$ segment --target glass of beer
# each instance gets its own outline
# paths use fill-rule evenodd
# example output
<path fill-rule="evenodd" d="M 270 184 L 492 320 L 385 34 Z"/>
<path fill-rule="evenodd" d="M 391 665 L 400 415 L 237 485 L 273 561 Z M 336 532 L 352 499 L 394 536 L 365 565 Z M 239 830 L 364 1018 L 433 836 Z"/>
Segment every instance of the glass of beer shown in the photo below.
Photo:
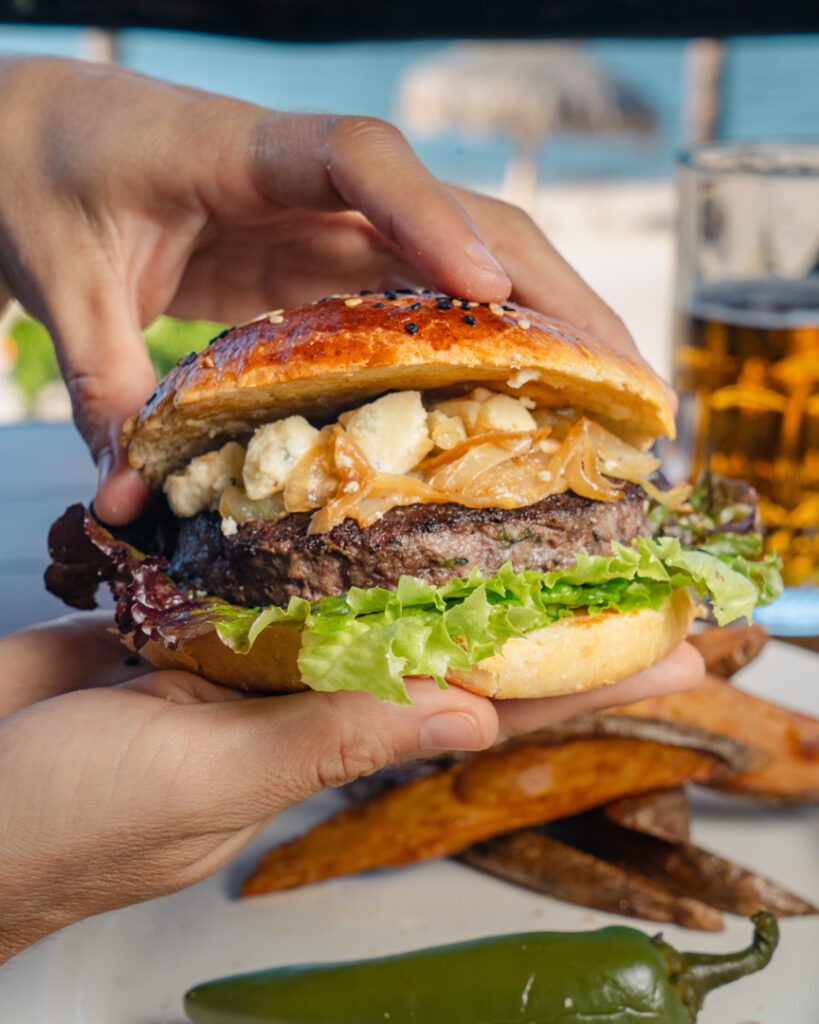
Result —
<path fill-rule="evenodd" d="M 759 616 L 776 634 L 819 634 L 819 143 L 716 143 L 693 148 L 682 156 L 678 166 L 678 243 L 675 304 L 673 383 L 679 394 L 678 438 L 670 454 L 675 476 L 697 478 L 705 469 L 750 482 L 757 489 L 768 545 L 782 557 L 786 595 Z"/>

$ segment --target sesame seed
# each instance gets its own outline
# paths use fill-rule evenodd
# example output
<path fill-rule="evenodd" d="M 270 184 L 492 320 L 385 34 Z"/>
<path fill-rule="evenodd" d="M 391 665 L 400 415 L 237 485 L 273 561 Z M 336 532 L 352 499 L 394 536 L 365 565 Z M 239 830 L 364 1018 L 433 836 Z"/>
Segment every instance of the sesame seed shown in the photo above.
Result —
<path fill-rule="evenodd" d="M 451 299 L 447 298 L 438 298 L 436 301 L 436 305 L 439 310 L 448 310 L 453 308 L 453 303 Z"/>
<path fill-rule="evenodd" d="M 464 322 L 471 326 L 474 326 L 478 323 L 475 317 L 471 315 L 464 315 L 462 318 Z"/>
<path fill-rule="evenodd" d="M 273 325 L 280 324 L 284 322 L 284 316 L 276 314 L 268 316 L 268 322 Z"/>
<path fill-rule="evenodd" d="M 417 333 L 419 329 L 417 324 L 414 322 L 408 322 L 405 326 L 405 331 L 410 334 L 413 335 Z"/>
<path fill-rule="evenodd" d="M 531 322 L 526 319 L 520 319 L 518 322 L 519 327 L 524 330 L 528 330 L 531 326 Z"/>
<path fill-rule="evenodd" d="M 489 303 L 489 308 L 492 313 L 499 316 L 503 315 L 503 308 L 497 303 Z"/>
<path fill-rule="evenodd" d="M 385 304 L 381 302 L 377 302 L 373 304 L 374 308 L 385 308 Z"/>
<path fill-rule="evenodd" d="M 461 300 L 460 305 L 462 309 L 467 310 L 470 308 L 470 303 L 466 300 Z"/>
<path fill-rule="evenodd" d="M 223 330 L 207 344 L 211 345 L 218 341 L 227 335 L 231 329 L 230 328 L 226 328 Z"/>
<path fill-rule="evenodd" d="M 202 360 L 202 365 L 206 368 L 213 368 L 215 364 L 213 359 L 210 354 L 206 354 Z"/>
<path fill-rule="evenodd" d="M 345 306 L 352 308 L 358 306 L 363 302 L 363 298 L 359 296 L 360 297 L 355 297 L 349 298 L 345 300 Z"/>
<path fill-rule="evenodd" d="M 421 304 L 420 302 L 416 302 L 406 306 L 407 310 L 416 310 L 421 308 Z"/>
<path fill-rule="evenodd" d="M 388 300 L 394 301 L 397 297 L 397 292 L 394 290 L 385 290 L 384 294 Z"/>

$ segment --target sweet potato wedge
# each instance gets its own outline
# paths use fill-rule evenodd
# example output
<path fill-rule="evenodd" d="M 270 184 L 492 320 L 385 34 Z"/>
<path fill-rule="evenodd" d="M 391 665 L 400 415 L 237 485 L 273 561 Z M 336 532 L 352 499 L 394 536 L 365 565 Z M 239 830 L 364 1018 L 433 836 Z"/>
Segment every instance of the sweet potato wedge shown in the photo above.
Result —
<path fill-rule="evenodd" d="M 606 716 L 644 717 L 652 721 L 664 720 L 712 730 L 763 750 L 768 755 L 764 763 L 710 780 L 709 784 L 723 791 L 777 803 L 819 801 L 819 720 L 752 695 L 709 674 L 702 684 L 692 691 L 651 698 L 605 712 Z"/>
<path fill-rule="evenodd" d="M 687 791 L 684 787 L 675 787 L 665 790 L 625 797 L 609 803 L 602 808 L 602 812 L 608 820 L 623 827 L 657 836 L 670 841 L 687 841 L 690 837 L 690 824 L 691 814 Z"/>
<path fill-rule="evenodd" d="M 726 759 L 713 751 L 617 736 L 603 737 L 575 737 L 554 745 L 520 744 L 492 750 L 442 771 L 389 790 L 369 802 L 346 808 L 304 835 L 267 852 L 240 890 L 246 897 L 347 874 L 454 854 L 481 840 L 527 826 L 571 815 L 626 795 L 681 785 L 688 781 L 705 782 L 726 771 Z"/>
<path fill-rule="evenodd" d="M 524 829 L 473 845 L 457 856 L 459 861 L 495 876 L 557 899 L 598 910 L 658 922 L 672 923 L 691 929 L 718 931 L 724 926 L 720 912 L 699 901 L 675 894 L 628 866 L 618 865 L 575 848 L 535 829 Z"/>
<path fill-rule="evenodd" d="M 748 741 L 718 732 L 706 723 L 694 723 L 660 716 L 654 717 L 645 713 L 630 716 L 624 706 L 616 715 L 600 712 L 584 713 L 558 723 L 512 738 L 496 749 L 503 750 L 521 745 L 561 743 L 573 738 L 618 737 L 657 743 L 670 746 L 697 749 L 712 753 L 726 764 L 726 771 L 735 774 L 756 769 L 767 763 L 770 756 L 767 752 Z M 458 758 L 464 760 L 473 759 L 475 755 L 470 754 Z"/>
<path fill-rule="evenodd" d="M 687 639 L 702 655 L 708 672 L 723 678 L 729 678 L 756 658 L 762 651 L 769 638 L 767 631 L 761 626 L 755 625 L 734 625 L 726 627 L 715 627 L 691 634 Z"/>
<path fill-rule="evenodd" d="M 696 900 L 722 911 L 749 916 L 759 909 L 769 910 L 780 917 L 819 913 L 815 906 L 771 880 L 717 854 L 686 842 L 673 842 L 616 825 L 599 812 L 593 811 L 549 826 L 550 833 L 559 840 L 591 855 L 605 859 L 618 866 L 636 871 L 671 893 Z"/>

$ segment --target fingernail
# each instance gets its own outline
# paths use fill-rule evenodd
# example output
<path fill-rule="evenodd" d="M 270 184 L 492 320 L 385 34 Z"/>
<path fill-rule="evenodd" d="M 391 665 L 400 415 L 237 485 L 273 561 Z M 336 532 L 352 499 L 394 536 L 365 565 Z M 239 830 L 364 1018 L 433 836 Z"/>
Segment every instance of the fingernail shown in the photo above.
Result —
<path fill-rule="evenodd" d="M 475 720 L 471 715 L 459 712 L 443 712 L 428 718 L 421 727 L 419 739 L 421 749 L 428 749 L 481 750 L 485 745 Z"/>
<path fill-rule="evenodd" d="M 468 259 L 477 267 L 483 271 L 487 271 L 499 276 L 501 276 L 508 280 L 508 276 L 502 266 L 484 245 L 477 239 L 473 239 L 467 245 L 465 249 L 465 253 Z"/>

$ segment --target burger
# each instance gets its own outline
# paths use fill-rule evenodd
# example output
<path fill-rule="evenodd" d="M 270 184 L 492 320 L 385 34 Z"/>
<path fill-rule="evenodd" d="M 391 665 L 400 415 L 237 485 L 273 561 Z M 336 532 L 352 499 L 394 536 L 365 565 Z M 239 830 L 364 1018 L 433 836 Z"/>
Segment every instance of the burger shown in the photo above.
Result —
<path fill-rule="evenodd" d="M 776 557 L 764 554 L 754 492 L 746 485 L 708 478 L 696 486 L 668 486 L 651 445 L 674 432 L 673 411 L 664 388 L 644 366 L 569 326 L 512 303 L 477 303 L 430 292 L 389 291 L 331 298 L 288 311 L 278 310 L 222 333 L 202 351 L 182 359 L 123 430 L 122 445 L 155 494 L 146 513 L 127 529 L 110 530 L 82 505 L 72 506 L 52 528 L 46 586 L 74 607 L 91 608 L 101 581 L 112 588 L 117 625 L 128 645 L 159 667 L 182 667 L 229 686 L 272 693 L 299 690 L 366 690 L 398 704 L 408 702 L 405 677 L 423 675 L 491 697 L 517 698 L 569 693 L 609 684 L 654 664 L 680 643 L 702 608 L 720 623 L 751 615 L 756 604 L 773 599 L 781 586 Z"/>

